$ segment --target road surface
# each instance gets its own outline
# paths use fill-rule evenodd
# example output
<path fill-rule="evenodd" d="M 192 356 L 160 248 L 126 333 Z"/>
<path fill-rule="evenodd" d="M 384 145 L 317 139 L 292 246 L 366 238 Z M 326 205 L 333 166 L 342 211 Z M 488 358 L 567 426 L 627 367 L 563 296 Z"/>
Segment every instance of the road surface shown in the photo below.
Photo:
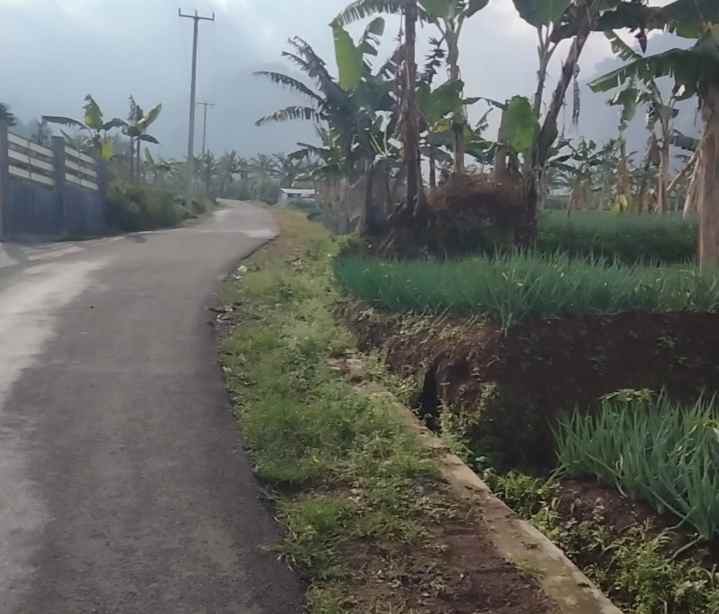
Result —
<path fill-rule="evenodd" d="M 187 228 L 91 241 L 31 247 L 0 244 L 0 614 L 290 614 L 301 612 L 301 586 L 288 569 L 263 547 L 277 540 L 277 528 L 261 499 L 233 421 L 217 363 L 209 312 L 220 278 L 238 261 L 274 234 L 269 213 L 242 203 L 218 211 L 211 219 Z"/>

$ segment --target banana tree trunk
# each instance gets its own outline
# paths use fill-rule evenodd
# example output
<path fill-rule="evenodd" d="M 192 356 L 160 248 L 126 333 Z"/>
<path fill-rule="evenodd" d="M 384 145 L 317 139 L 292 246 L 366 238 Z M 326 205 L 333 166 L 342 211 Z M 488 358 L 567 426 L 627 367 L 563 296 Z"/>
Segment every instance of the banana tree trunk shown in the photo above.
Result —
<path fill-rule="evenodd" d="M 694 160 L 694 166 L 692 172 L 690 183 L 688 188 L 683 210 L 683 216 L 685 220 L 692 216 L 697 214 L 697 204 L 699 192 L 699 181 L 701 169 L 702 150 L 700 146 L 695 153 Z"/>
<path fill-rule="evenodd" d="M 666 123 L 662 123 L 662 142 L 659 153 L 660 159 L 657 181 L 657 209 L 659 213 L 664 214 L 668 212 L 670 207 L 668 187 L 671 168 L 671 161 L 670 126 Z"/>
<path fill-rule="evenodd" d="M 437 175 L 436 160 L 434 152 L 430 148 L 429 157 L 429 184 L 431 189 L 435 189 L 437 186 Z"/>
<path fill-rule="evenodd" d="M 139 184 L 144 180 L 141 164 L 141 142 L 139 138 L 136 141 L 136 179 Z"/>
<path fill-rule="evenodd" d="M 699 241 L 699 261 L 701 267 L 710 267 L 719 265 L 719 83 L 714 82 L 708 85 L 702 101 L 702 115 L 704 122 L 704 135 L 701 148 L 701 153 L 698 163 L 699 170 L 697 179 L 699 187 L 697 205 L 700 220 Z"/>
<path fill-rule="evenodd" d="M 541 177 L 551 151 L 552 146 L 558 137 L 558 119 L 564 103 L 568 89 L 575 75 L 576 68 L 591 31 L 592 16 L 588 15 L 583 23 L 579 25 L 566 59 L 563 65 L 560 79 L 554 91 L 549 107 L 532 152 L 532 160 L 531 171 L 526 179 L 527 208 L 525 224 L 517 238 L 520 246 L 528 246 L 536 240 L 537 232 L 537 215 L 540 198 L 541 184 Z"/>
<path fill-rule="evenodd" d="M 466 152 L 464 132 L 465 122 L 464 107 L 453 116 L 452 128 L 454 144 L 454 161 L 456 174 L 463 174 L 465 171 L 465 158 Z M 447 59 L 450 69 L 450 80 L 455 81 L 460 79 L 459 54 L 459 44 L 458 35 L 455 31 L 448 29 L 446 33 L 446 39 L 448 47 L 448 55 Z"/>
<path fill-rule="evenodd" d="M 495 181 L 500 182 L 504 181 L 507 176 L 507 157 L 509 154 L 509 150 L 504 143 L 505 142 L 506 124 L 506 108 L 502 110 L 497 139 L 497 145 L 495 153 L 495 160 L 494 175 Z"/>
<path fill-rule="evenodd" d="M 643 213 L 644 211 L 651 212 L 648 200 L 649 173 L 651 169 L 657 146 L 657 142 L 656 135 L 652 132 L 650 135 L 647 150 L 638 197 L 638 212 Z"/>
<path fill-rule="evenodd" d="M 419 213 L 423 204 L 420 193 L 419 133 L 418 111 L 416 98 L 417 76 L 416 51 L 416 26 L 418 18 L 418 9 L 416 0 L 408 0 L 405 9 L 405 75 L 406 79 L 404 95 L 405 99 L 404 120 L 404 153 L 407 176 L 406 200 L 407 206 L 415 215 Z"/>

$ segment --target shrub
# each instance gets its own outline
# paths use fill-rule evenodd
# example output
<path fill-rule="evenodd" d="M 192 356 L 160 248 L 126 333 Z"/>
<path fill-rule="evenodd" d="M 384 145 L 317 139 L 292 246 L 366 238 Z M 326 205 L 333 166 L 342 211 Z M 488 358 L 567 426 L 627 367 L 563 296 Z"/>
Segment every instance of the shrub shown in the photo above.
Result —
<path fill-rule="evenodd" d="M 182 205 L 182 201 L 177 199 L 173 193 L 160 189 L 142 185 L 136 185 L 116 182 L 111 185 L 108 195 L 108 215 L 111 226 L 123 231 L 132 232 L 162 228 L 173 227 L 191 215 Z"/>
<path fill-rule="evenodd" d="M 569 217 L 566 212 L 545 211 L 540 218 L 537 250 L 543 253 L 563 252 L 575 257 L 602 257 L 631 264 L 643 262 L 668 263 L 684 263 L 694 260 L 697 252 L 697 226 L 695 220 L 686 221 L 676 215 L 650 215 L 616 214 L 600 212 L 575 212 Z"/>
<path fill-rule="evenodd" d="M 719 279 L 714 271 L 702 273 L 694 267 L 663 268 L 612 264 L 603 261 L 573 260 L 564 255 L 544 255 L 515 253 L 492 258 L 476 257 L 453 261 L 387 261 L 357 256 L 348 256 L 338 260 L 335 267 L 336 275 L 342 287 L 348 292 L 369 303 L 392 311 L 407 312 L 450 312 L 461 315 L 483 313 L 507 329 L 520 320 L 561 316 L 571 314 L 609 314 L 630 311 L 655 312 L 689 311 L 700 312 L 715 312 L 719 310 Z"/>
<path fill-rule="evenodd" d="M 295 199 L 288 201 L 287 206 L 289 208 L 295 209 L 304 213 L 307 215 L 308 219 L 313 220 L 321 216 L 322 214 L 322 210 L 318 202 L 313 199 Z"/>

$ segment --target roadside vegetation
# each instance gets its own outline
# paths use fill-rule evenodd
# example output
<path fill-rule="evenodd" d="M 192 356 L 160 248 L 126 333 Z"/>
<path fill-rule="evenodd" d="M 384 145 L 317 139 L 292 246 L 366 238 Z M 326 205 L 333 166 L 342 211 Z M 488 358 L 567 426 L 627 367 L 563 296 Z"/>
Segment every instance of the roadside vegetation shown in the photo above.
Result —
<path fill-rule="evenodd" d="M 337 297 L 331 279 L 331 258 L 339 246 L 320 226 L 310 223 L 299 213 L 288 211 L 278 213 L 282 234 L 278 240 L 254 256 L 237 278 L 227 283 L 224 294 L 225 309 L 220 320 L 229 323 L 221 343 L 221 361 L 241 429 L 254 461 L 258 477 L 268 485 L 279 519 L 287 531 L 277 550 L 308 582 L 308 611 L 318 614 L 349 612 L 413 612 L 430 614 L 483 602 L 483 591 L 469 593 L 461 578 L 470 568 L 457 559 L 450 544 L 452 527 L 466 529 L 480 522 L 473 511 L 455 499 L 440 482 L 430 452 L 420 446 L 416 438 L 392 408 L 389 398 L 352 384 L 337 370 L 353 349 L 354 339 L 334 318 L 332 310 Z M 510 601 L 517 604 L 515 611 L 542 612 L 531 581 L 524 580 L 525 585 Z M 469 541 L 491 558 L 492 546 L 478 543 L 481 531 Z"/>
<path fill-rule="evenodd" d="M 217 204 L 206 195 L 196 195 L 193 199 L 191 207 L 187 207 L 184 198 L 169 190 L 120 182 L 111 184 L 107 197 L 109 221 L 112 227 L 124 232 L 133 232 L 174 227 L 189 219 L 195 218 L 213 210 Z"/>

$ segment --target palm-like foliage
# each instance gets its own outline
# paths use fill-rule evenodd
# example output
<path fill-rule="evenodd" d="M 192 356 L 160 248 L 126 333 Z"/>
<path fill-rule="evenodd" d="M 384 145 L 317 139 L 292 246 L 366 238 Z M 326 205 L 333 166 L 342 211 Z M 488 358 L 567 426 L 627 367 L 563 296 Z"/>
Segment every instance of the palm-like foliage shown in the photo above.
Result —
<path fill-rule="evenodd" d="M 620 130 L 623 132 L 627 125 L 635 115 L 638 107 L 643 104 L 648 107 L 647 126 L 651 134 L 647 160 L 651 161 L 651 153 L 655 148 L 659 154 L 659 171 L 657 175 L 657 210 L 666 213 L 669 203 L 668 185 L 671 162 L 672 121 L 679 112 L 674 107 L 674 95 L 666 100 L 651 72 L 639 71 L 624 82 L 609 103 L 622 107 Z M 613 31 L 608 31 L 606 35 L 615 54 L 624 61 L 630 64 L 637 62 L 641 63 L 645 58 L 629 46 Z M 601 77 L 593 83 L 604 79 Z M 640 202 L 644 200 L 642 195 Z"/>
<path fill-rule="evenodd" d="M 357 45 L 341 27 L 334 27 L 339 76 L 335 78 L 328 70 L 326 62 L 319 57 L 308 42 L 298 37 L 289 40 L 291 50 L 283 52 L 283 56 L 298 68 L 312 83 L 314 88 L 288 74 L 266 71 L 255 73 L 293 91 L 305 100 L 306 104 L 291 105 L 260 118 L 256 123 L 260 125 L 275 121 L 304 120 L 311 121 L 319 126 L 327 125 L 338 139 L 343 153 L 344 172 L 351 177 L 363 171 L 368 161 L 373 158 L 372 132 L 377 122 L 378 114 L 392 109 L 391 84 L 382 77 L 381 72 L 373 73 L 370 58 L 377 55 L 378 38 L 384 30 L 384 20 L 377 19 L 369 24 Z"/>
<path fill-rule="evenodd" d="M 152 183 L 155 184 L 162 181 L 164 177 L 172 171 L 172 163 L 161 158 L 155 159 L 148 148 L 145 148 L 144 152 L 143 173 L 146 177 L 148 174 L 152 175 Z"/>
<path fill-rule="evenodd" d="M 124 119 L 115 118 L 105 123 L 102 110 L 92 96 L 88 94 L 85 98 L 85 103 L 83 107 L 84 117 L 82 121 L 70 117 L 46 115 L 42 116 L 42 122 L 57 124 L 81 130 L 90 133 L 90 141 L 95 154 L 108 161 L 112 156 L 112 140 L 109 133 L 113 129 L 125 126 Z"/>
<path fill-rule="evenodd" d="M 465 22 L 486 6 L 490 0 L 413 0 L 412 4 L 416 4 L 418 15 L 422 20 L 433 24 L 440 32 L 439 42 L 447 47 L 446 58 L 449 69 L 449 80 L 460 85 L 458 94 L 461 100 L 463 85 L 460 79 L 459 53 L 461 36 Z M 344 25 L 380 13 L 397 14 L 406 11 L 409 2 L 405 0 L 355 0 L 338 15 L 333 23 Z M 463 104 L 458 104 L 452 115 L 451 126 L 454 140 L 455 172 L 462 173 L 464 169 L 466 115 Z"/>
<path fill-rule="evenodd" d="M 130 109 L 127 122 L 123 122 L 124 132 L 130 139 L 131 145 L 130 173 L 133 178 L 140 174 L 141 170 L 140 165 L 140 152 L 141 142 L 146 142 L 154 144 L 160 143 L 155 137 L 147 133 L 150 126 L 156 121 L 160 114 L 163 106 L 159 104 L 146 113 L 140 105 L 139 106 L 132 95 L 129 97 Z"/>
<path fill-rule="evenodd" d="M 672 49 L 663 53 L 631 59 L 623 67 L 594 81 L 591 86 L 598 91 L 607 91 L 637 79 L 645 80 L 671 76 L 675 83 L 674 96 L 678 99 L 685 99 L 695 95 L 699 95 L 705 128 L 690 192 L 696 202 L 696 208 L 700 216 L 700 260 L 702 264 L 719 264 L 719 142 L 719 24 L 719 4 L 713 0 L 676 0 L 663 7 L 650 7 L 639 4 L 633 7 L 621 6 L 603 16 L 605 25 L 635 28 L 642 36 L 647 29 L 667 29 L 683 36 L 697 39 L 690 49 Z"/>

